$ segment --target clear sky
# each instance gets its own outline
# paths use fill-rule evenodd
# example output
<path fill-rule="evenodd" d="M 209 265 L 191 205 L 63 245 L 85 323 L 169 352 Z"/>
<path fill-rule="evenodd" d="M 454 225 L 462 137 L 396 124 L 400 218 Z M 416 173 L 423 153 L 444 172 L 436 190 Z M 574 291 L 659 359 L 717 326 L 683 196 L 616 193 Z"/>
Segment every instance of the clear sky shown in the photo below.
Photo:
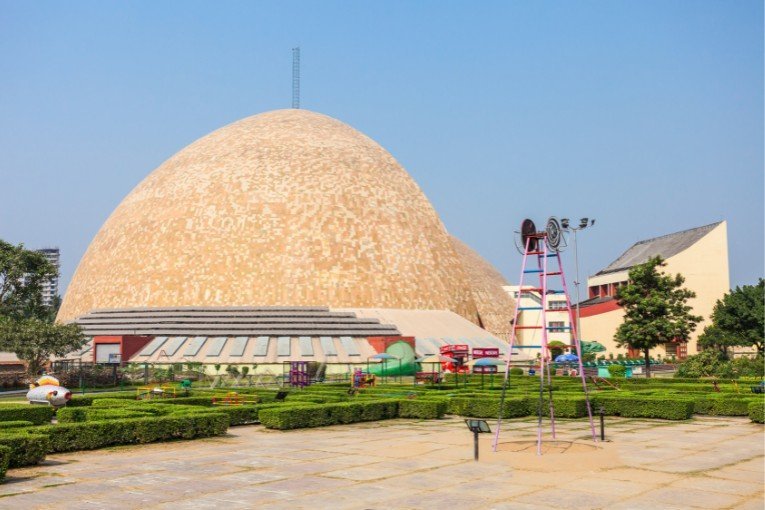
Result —
<path fill-rule="evenodd" d="M 542 223 L 549 215 L 597 218 L 596 226 L 579 236 L 582 274 L 594 274 L 638 240 L 728 219 L 731 284 L 753 283 L 763 272 L 763 6 L 760 0 L 715 1 L 401 2 L 251 2 L 132 1 L 128 2 L 0 2 L 0 238 L 31 247 L 60 246 L 64 286 L 102 222 L 136 184 L 171 155 L 204 134 L 246 116 L 291 105 L 291 47 L 302 48 L 302 105 L 349 123 L 387 148 L 420 184 L 450 231 L 477 250 L 515 282 L 520 264 L 511 236 L 524 216 Z"/>

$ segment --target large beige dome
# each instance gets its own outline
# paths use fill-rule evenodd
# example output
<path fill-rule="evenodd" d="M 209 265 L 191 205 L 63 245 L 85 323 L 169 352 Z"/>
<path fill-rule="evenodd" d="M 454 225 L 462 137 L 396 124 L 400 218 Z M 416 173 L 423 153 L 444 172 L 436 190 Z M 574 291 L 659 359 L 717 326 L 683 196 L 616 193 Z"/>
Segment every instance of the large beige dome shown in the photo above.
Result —
<path fill-rule="evenodd" d="M 462 261 L 475 304 L 476 304 L 480 326 L 500 338 L 509 341 L 512 330 L 511 326 L 513 318 L 515 302 L 502 287 L 509 284 L 502 274 L 490 263 L 475 251 L 457 238 L 451 237 L 453 247 Z"/>
<path fill-rule="evenodd" d="M 211 133 L 177 153 L 148 176 L 121 203 L 97 233 L 74 274 L 59 313 L 59 320 L 69 321 L 96 308 L 184 306 L 321 306 L 357 308 L 449 309 L 477 323 L 476 308 L 463 267 L 438 216 L 420 189 L 389 153 L 363 134 L 332 118 L 303 110 L 280 110 L 249 117 Z"/>

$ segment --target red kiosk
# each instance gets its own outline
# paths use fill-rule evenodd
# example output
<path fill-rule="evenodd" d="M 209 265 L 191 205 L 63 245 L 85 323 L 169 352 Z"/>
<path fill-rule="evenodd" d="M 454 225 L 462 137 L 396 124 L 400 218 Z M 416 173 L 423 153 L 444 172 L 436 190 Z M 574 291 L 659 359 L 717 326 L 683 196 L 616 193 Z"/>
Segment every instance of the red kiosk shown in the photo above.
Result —
<path fill-rule="evenodd" d="M 467 373 L 469 370 L 467 363 L 469 355 L 469 345 L 459 344 L 454 345 L 445 345 L 440 347 L 440 355 L 452 358 L 456 360 L 456 362 L 442 362 L 442 370 L 454 373 Z"/>

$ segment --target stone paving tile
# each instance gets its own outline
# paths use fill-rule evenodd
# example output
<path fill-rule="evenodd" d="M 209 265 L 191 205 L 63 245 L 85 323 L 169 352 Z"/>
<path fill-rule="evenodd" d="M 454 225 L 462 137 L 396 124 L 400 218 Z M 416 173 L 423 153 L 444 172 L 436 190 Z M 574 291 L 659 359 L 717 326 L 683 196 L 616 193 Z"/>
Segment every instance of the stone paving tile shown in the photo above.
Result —
<path fill-rule="evenodd" d="M 728 508 L 736 504 L 743 502 L 744 498 L 727 494 L 681 488 L 668 487 L 666 488 L 659 488 L 651 491 L 632 499 L 628 499 L 622 504 L 635 504 L 640 505 L 632 508 L 663 508 L 667 507 L 676 508 L 692 508 L 715 509 Z"/>
<path fill-rule="evenodd" d="M 518 497 L 513 500 L 522 503 L 537 505 L 542 505 L 548 508 L 569 509 L 582 509 L 611 508 L 612 504 L 624 498 L 617 494 L 606 495 L 574 490 L 560 491 L 553 488 L 536 491 Z"/>
<path fill-rule="evenodd" d="M 0 489 L 0 506 L 20 509 L 49 508 L 325 508 L 328 501 L 335 510 L 424 508 L 459 505 L 469 509 L 602 508 L 762 508 L 763 459 L 756 446 L 763 443 L 762 428 L 737 419 L 696 420 L 683 423 L 613 418 L 609 442 L 593 444 L 587 436 L 587 421 L 558 420 L 559 440 L 582 438 L 573 451 L 564 453 L 566 442 L 545 442 L 546 455 L 535 456 L 536 424 L 531 420 L 505 420 L 500 452 L 493 453 L 489 436 L 481 438 L 481 462 L 472 461 L 472 441 L 461 419 L 450 418 L 436 422 L 399 420 L 281 433 L 254 426 L 233 428 L 223 439 L 156 444 L 50 456 L 44 466 L 10 471 L 8 480 Z M 688 437 L 704 446 L 696 449 Z"/>
<path fill-rule="evenodd" d="M 763 493 L 763 483 L 753 483 L 737 480 L 724 479 L 707 476 L 699 476 L 695 477 L 689 477 L 678 480 L 669 485 L 672 487 L 684 488 L 698 490 L 718 492 L 746 497 L 754 496 Z"/>
<path fill-rule="evenodd" d="M 469 494 L 479 494 L 494 502 L 504 502 L 510 500 L 514 500 L 517 496 L 539 490 L 540 485 L 522 484 L 511 478 L 488 478 L 485 479 L 462 483 L 453 486 L 454 492 Z M 549 480 L 548 483 L 554 482 Z"/>
<path fill-rule="evenodd" d="M 439 470 L 427 471 L 401 475 L 373 481 L 375 486 L 386 491 L 390 494 L 396 494 L 406 490 L 421 491 L 427 491 L 448 488 L 455 485 L 455 480 L 441 475 Z M 365 487 L 370 485 L 368 482 L 360 486 Z"/>
<path fill-rule="evenodd" d="M 385 500 L 379 503 L 379 506 L 372 508 L 379 509 L 423 509 L 437 507 L 441 507 L 445 505 L 455 508 L 476 508 L 474 509 L 488 508 L 492 503 L 490 499 L 474 494 L 470 494 L 450 493 L 447 498 L 442 492 L 419 492 Z"/>
<path fill-rule="evenodd" d="M 709 471 L 705 474 L 711 477 L 720 478 L 737 481 L 742 481 L 763 484 L 763 472 L 758 472 L 745 469 L 744 470 L 740 469 L 736 466 L 732 467 L 727 467 L 713 471 Z"/>
<path fill-rule="evenodd" d="M 754 471 L 760 473 L 763 471 L 763 465 L 765 465 L 765 457 L 759 456 L 746 461 L 737 463 L 735 469 L 748 470 Z M 751 452 L 751 445 L 748 450 Z"/>
<path fill-rule="evenodd" d="M 490 464 L 481 464 L 481 469 L 476 469 L 474 463 L 471 459 L 443 467 L 441 467 L 434 471 L 439 476 L 451 481 L 458 480 L 466 481 L 490 477 L 493 475 L 507 475 L 507 469 L 505 466 Z"/>
<path fill-rule="evenodd" d="M 765 506 L 765 501 L 761 496 L 760 498 L 750 499 L 743 503 L 739 505 L 732 507 L 732 510 L 762 510 Z"/>
<path fill-rule="evenodd" d="M 341 479 L 357 481 L 362 481 L 379 480 L 395 476 L 403 475 L 408 473 L 406 470 L 383 466 L 361 466 L 350 469 L 345 469 L 326 472 L 323 475 L 328 478 Z"/>
<path fill-rule="evenodd" d="M 310 476 L 298 477 L 300 478 L 282 480 L 270 482 L 259 487 L 258 490 L 269 491 L 291 495 L 301 495 L 309 493 L 339 489 L 353 484 L 352 480 L 324 477 Z"/>
<path fill-rule="evenodd" d="M 549 510 L 550 507 L 542 505 L 538 505 L 522 503 L 515 501 L 506 501 L 504 502 L 495 502 L 491 503 L 488 509 L 493 510 Z"/>
<path fill-rule="evenodd" d="M 598 472 L 596 478 L 601 479 L 611 479 L 631 481 L 645 485 L 656 485 L 664 483 L 668 483 L 679 478 L 683 475 L 677 474 L 672 474 L 644 469 L 626 468 L 615 468 L 617 469 L 603 470 Z"/>
<path fill-rule="evenodd" d="M 660 501 L 641 496 L 625 501 L 621 501 L 608 506 L 607 510 L 687 510 L 692 507 L 685 505 L 681 502 Z"/>
<path fill-rule="evenodd" d="M 573 490 L 578 490 L 596 494 L 611 495 L 617 494 L 623 497 L 629 497 L 646 491 L 646 485 L 630 481 L 599 478 L 598 476 L 584 479 L 578 479 L 574 481 L 563 484 L 557 485 L 555 489 L 564 491 Z"/>

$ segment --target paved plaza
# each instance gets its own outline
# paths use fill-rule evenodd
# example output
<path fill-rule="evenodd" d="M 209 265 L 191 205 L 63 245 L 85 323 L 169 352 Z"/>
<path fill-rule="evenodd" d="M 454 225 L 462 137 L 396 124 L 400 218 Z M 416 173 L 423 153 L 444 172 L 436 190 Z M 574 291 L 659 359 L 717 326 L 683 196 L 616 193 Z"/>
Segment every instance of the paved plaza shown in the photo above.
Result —
<path fill-rule="evenodd" d="M 460 418 L 435 421 L 397 420 L 287 432 L 271 431 L 259 426 L 234 427 L 224 438 L 114 448 L 105 450 L 52 455 L 38 467 L 10 471 L 7 481 L 0 486 L 0 508 L 23 509 L 41 508 L 114 509 L 124 508 L 189 509 L 219 508 L 404 509 L 412 508 L 497 509 L 567 508 L 652 509 L 722 508 L 763 510 L 763 427 L 743 418 L 699 417 L 687 423 L 607 418 L 608 442 L 595 444 L 590 439 L 587 421 L 559 421 L 557 441 L 545 443 L 545 455 L 538 457 L 535 450 L 536 424 L 532 419 L 506 421 L 498 453 L 491 453 L 491 437 L 482 437 L 480 462 L 473 462 L 472 437 Z"/>

